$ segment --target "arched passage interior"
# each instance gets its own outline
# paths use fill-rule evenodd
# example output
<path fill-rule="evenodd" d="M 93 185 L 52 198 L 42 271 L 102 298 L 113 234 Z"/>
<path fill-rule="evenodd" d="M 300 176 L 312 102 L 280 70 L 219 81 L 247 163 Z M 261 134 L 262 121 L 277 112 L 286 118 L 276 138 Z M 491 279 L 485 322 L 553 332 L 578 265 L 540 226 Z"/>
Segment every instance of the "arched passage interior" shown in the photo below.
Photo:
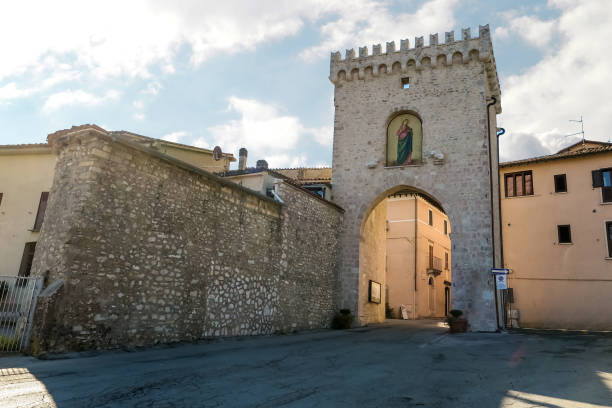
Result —
<path fill-rule="evenodd" d="M 413 319 L 444 317 L 450 311 L 452 287 L 450 221 L 443 207 L 437 199 L 423 190 L 402 185 L 386 191 L 376 198 L 366 212 L 360 231 L 359 260 L 359 295 L 358 316 L 361 324 L 381 322 L 388 318 Z"/>

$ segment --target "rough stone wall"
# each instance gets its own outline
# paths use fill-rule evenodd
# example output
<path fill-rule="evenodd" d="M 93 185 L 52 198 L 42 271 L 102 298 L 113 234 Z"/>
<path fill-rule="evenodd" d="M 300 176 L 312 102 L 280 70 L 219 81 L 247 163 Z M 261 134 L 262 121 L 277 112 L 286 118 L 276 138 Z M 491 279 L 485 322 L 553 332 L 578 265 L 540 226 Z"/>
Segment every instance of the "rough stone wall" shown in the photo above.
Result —
<path fill-rule="evenodd" d="M 380 54 L 379 47 L 370 58 L 362 48 L 358 59 L 351 50 L 344 61 L 339 54 L 332 54 L 330 78 L 335 85 L 335 110 L 332 183 L 334 201 L 346 210 L 344 231 L 341 240 L 341 306 L 356 310 L 361 295 L 359 281 L 368 278 L 369 272 L 359 262 L 360 228 L 374 205 L 389 194 L 407 187 L 429 194 L 441 203 L 453 227 L 451 235 L 452 245 L 453 295 L 454 307 L 465 310 L 472 330 L 496 330 L 496 325 L 493 283 L 489 271 L 493 264 L 489 147 L 495 128 L 487 135 L 486 110 L 487 99 L 494 88 L 486 84 L 497 80 L 488 27 L 481 27 L 480 38 L 471 40 L 469 32 L 463 31 L 464 41 L 455 42 L 447 37 L 447 45 L 437 45 L 437 36 L 431 47 L 423 47 L 422 40 L 410 51 L 404 43 L 399 53 L 389 46 L 387 54 Z M 403 112 L 416 113 L 423 121 L 423 163 L 416 165 L 397 167 L 385 167 L 387 125 L 393 116 Z M 436 163 L 426 154 L 434 149 L 444 154 L 444 164 Z M 410 77 L 410 89 L 402 89 L 402 77 Z"/>
<path fill-rule="evenodd" d="M 33 348 L 39 352 L 148 345 L 217 336 L 252 335 L 327 326 L 332 316 L 338 233 L 343 214 L 337 208 L 293 187 L 284 188 L 286 204 L 281 205 L 268 198 L 158 153 L 96 130 L 83 130 L 56 140 L 59 157 L 54 184 L 33 266 L 33 274 L 46 276 L 49 284 L 63 278 L 63 287 L 50 305 L 43 299 L 37 311 L 33 333 Z"/>

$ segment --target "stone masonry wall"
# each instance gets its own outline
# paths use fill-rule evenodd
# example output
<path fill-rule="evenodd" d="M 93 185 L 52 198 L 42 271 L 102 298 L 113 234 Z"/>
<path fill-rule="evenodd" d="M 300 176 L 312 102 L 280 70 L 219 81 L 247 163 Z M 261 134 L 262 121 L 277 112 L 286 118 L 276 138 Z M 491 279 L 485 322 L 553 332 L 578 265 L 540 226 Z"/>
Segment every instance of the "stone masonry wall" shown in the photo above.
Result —
<path fill-rule="evenodd" d="M 373 55 L 368 56 L 367 48 L 360 48 L 358 57 L 349 49 L 343 61 L 339 53 L 332 54 L 330 77 L 335 86 L 335 110 L 332 183 L 334 201 L 346 210 L 345 223 L 341 240 L 341 306 L 355 310 L 362 315 L 358 301 L 364 286 L 359 283 L 372 279 L 376 272 L 360 263 L 360 243 L 370 238 L 362 235 L 363 225 L 373 207 L 390 193 L 407 188 L 430 195 L 440 203 L 449 217 L 452 233 L 453 307 L 463 309 L 469 319 L 472 330 L 496 330 L 496 324 L 493 281 L 489 269 L 499 262 L 499 255 L 493 256 L 494 244 L 500 241 L 492 238 L 493 217 L 490 177 L 496 154 L 489 161 L 489 145 L 495 142 L 495 127 L 487 134 L 487 98 L 497 91 L 498 105 L 490 110 L 493 117 L 500 110 L 497 77 L 488 26 L 480 27 L 480 38 L 471 38 L 469 30 L 462 30 L 462 41 L 455 41 L 451 32 L 446 34 L 446 44 L 438 44 L 437 35 L 431 37 L 429 46 L 425 47 L 422 38 L 417 39 L 415 48 L 409 49 L 407 41 L 402 41 L 400 51 L 395 51 L 394 43 L 387 43 L 387 54 L 382 54 L 379 46 L 374 46 Z M 415 114 L 421 118 L 423 131 L 423 163 L 407 166 L 386 167 L 386 144 L 387 126 L 394 117 L 404 112 Z M 435 162 L 428 154 L 434 150 L 444 155 L 443 162 Z M 408 77 L 410 89 L 403 89 L 402 78 Z"/>
<path fill-rule="evenodd" d="M 334 295 L 338 236 L 342 219 L 342 210 L 292 186 L 280 185 L 285 205 L 161 154 L 133 144 L 117 135 L 90 129 L 66 135 L 56 141 L 59 157 L 52 191 L 33 266 L 33 274 L 46 276 L 47 283 L 64 281 L 53 296 L 41 298 L 35 319 L 32 348 L 36 352 L 139 346 L 218 336 L 254 335 L 328 326 L 334 310 Z"/>

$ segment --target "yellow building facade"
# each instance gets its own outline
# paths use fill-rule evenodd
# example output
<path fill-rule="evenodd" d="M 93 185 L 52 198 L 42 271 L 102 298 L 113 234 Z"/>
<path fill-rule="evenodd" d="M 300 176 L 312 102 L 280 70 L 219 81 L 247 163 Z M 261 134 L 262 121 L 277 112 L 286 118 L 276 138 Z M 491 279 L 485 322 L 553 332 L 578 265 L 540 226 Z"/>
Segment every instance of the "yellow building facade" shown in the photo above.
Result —
<path fill-rule="evenodd" d="M 433 202 L 417 194 L 399 192 L 386 199 L 387 212 L 386 257 L 386 302 L 388 306 L 388 317 L 415 319 L 446 316 L 451 307 L 451 293 L 452 289 L 450 224 L 447 215 Z"/>
<path fill-rule="evenodd" d="M 0 146 L 0 275 L 14 276 L 19 274 L 28 275 L 44 214 L 47 198 L 52 185 L 56 158 L 48 144 L 32 144 L 28 145 Z"/>
<path fill-rule="evenodd" d="M 612 190 L 611 180 L 612 160 L 612 144 L 586 141 L 572 146 L 552 155 L 500 164 L 500 176 L 502 188 L 503 253 L 505 267 L 510 269 L 507 285 L 511 291 L 506 297 L 507 322 L 511 326 L 564 329 L 610 330 L 612 326 Z"/>

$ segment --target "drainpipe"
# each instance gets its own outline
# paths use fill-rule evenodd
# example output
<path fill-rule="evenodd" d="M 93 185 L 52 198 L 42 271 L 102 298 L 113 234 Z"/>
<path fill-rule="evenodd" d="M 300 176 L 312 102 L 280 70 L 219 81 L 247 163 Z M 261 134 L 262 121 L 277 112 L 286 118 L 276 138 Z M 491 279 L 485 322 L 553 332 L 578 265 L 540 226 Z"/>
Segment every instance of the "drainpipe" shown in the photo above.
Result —
<path fill-rule="evenodd" d="M 492 162 L 491 141 L 490 118 L 490 107 L 496 104 L 497 100 L 496 96 L 491 96 L 491 102 L 486 105 L 487 119 L 487 128 L 488 150 L 488 154 L 490 169 L 490 208 L 492 225 L 491 223 L 492 253 L 492 268 L 495 268 L 495 257 L 496 253 L 495 251 L 494 218 L 493 195 L 493 177 L 492 173 L 493 169 Z M 496 285 L 494 282 L 493 292 L 494 291 L 496 321 L 497 329 L 500 330 L 499 314 L 498 299 Z M 498 178 L 499 180 L 499 170 L 497 167 Z M 500 229 L 501 227 L 501 221 L 500 223 Z"/>
<path fill-rule="evenodd" d="M 414 196 L 414 221 L 415 225 L 414 232 L 415 230 L 414 241 L 414 281 L 413 304 L 413 320 L 416 320 L 416 309 L 417 301 L 416 303 L 417 291 L 417 244 L 418 238 L 417 236 L 418 228 L 417 197 L 416 193 Z"/>
<path fill-rule="evenodd" d="M 501 184 L 499 166 L 499 137 L 505 134 L 505 128 L 501 128 L 496 132 L 497 140 L 497 157 L 498 169 L 497 173 L 498 181 L 498 189 L 500 190 L 498 196 L 498 205 L 500 224 L 500 255 L 501 267 L 503 268 L 505 267 L 503 247 L 503 235 L 502 218 L 501 195 Z"/>

